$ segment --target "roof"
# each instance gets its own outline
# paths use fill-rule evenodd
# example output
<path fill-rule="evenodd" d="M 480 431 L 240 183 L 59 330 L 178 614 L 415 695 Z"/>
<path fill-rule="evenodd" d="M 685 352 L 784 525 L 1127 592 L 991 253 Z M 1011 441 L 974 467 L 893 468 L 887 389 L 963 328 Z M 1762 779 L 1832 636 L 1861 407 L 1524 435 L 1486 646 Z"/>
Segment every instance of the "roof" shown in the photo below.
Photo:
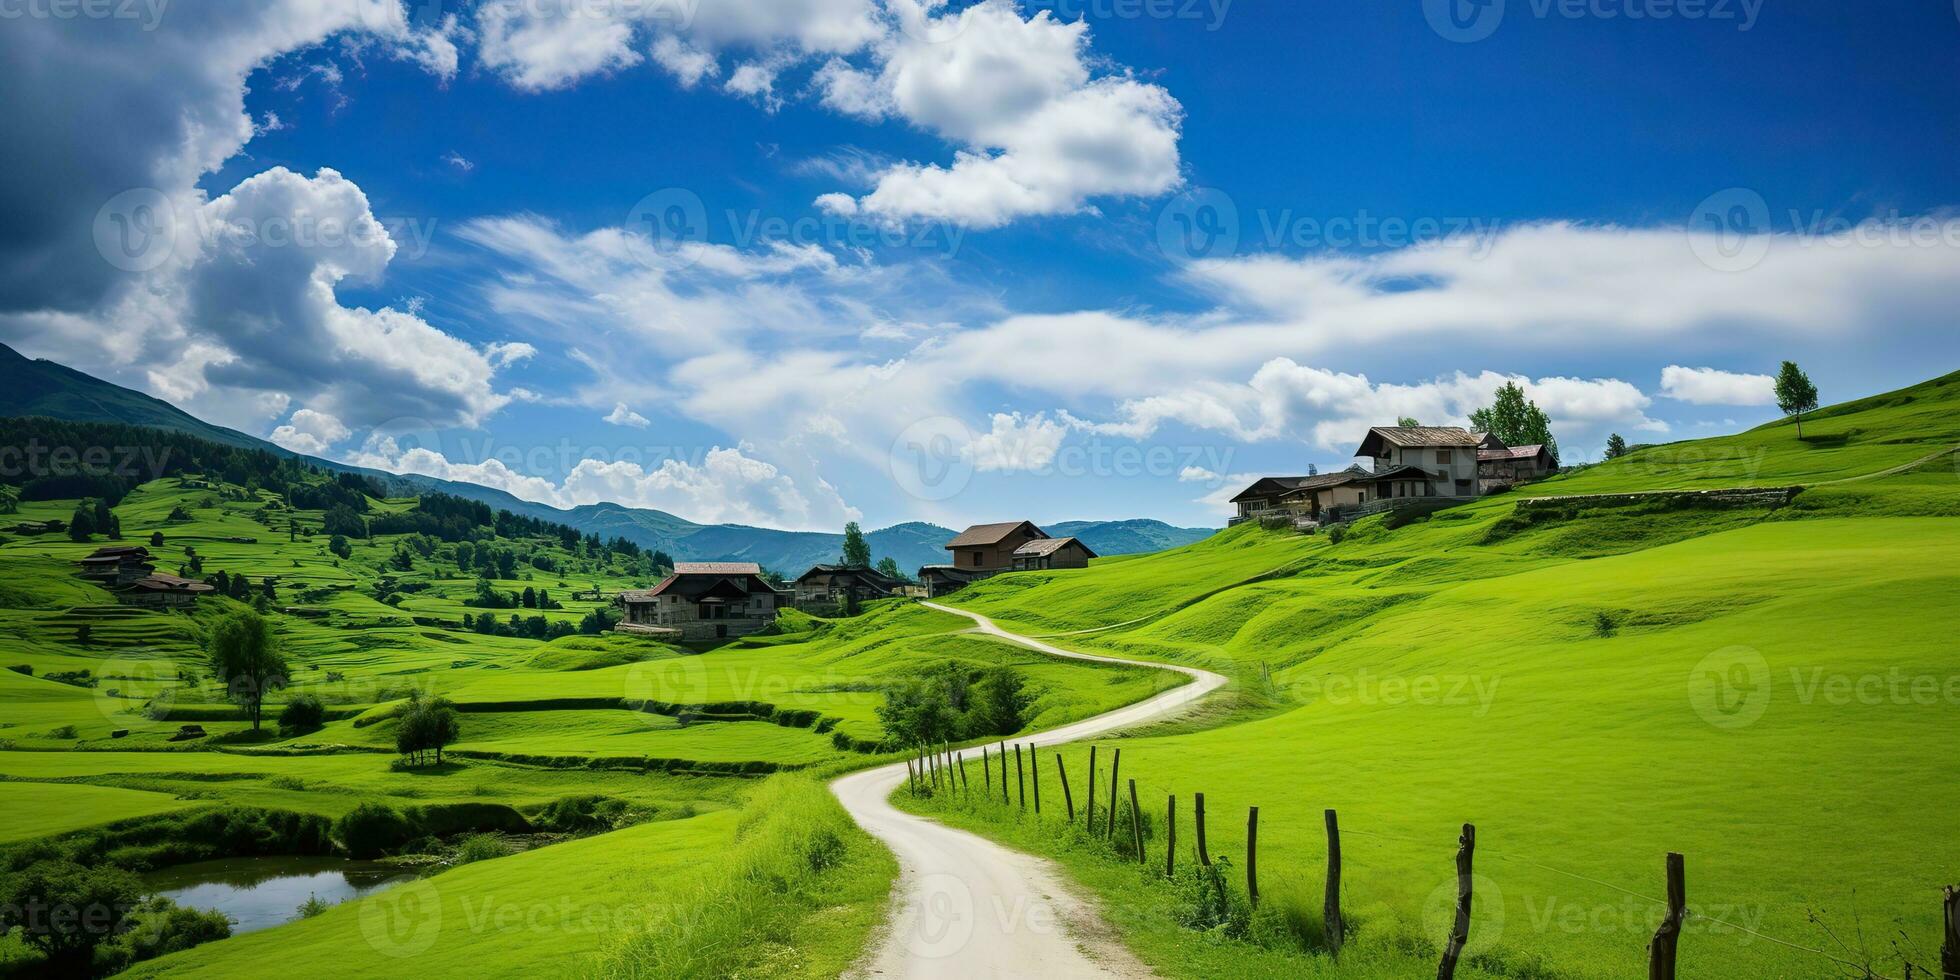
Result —
<path fill-rule="evenodd" d="M 1024 527 L 1028 528 L 1036 538 L 1046 538 L 1047 534 L 1027 520 L 970 526 L 953 539 L 944 547 L 951 548 L 984 546 L 997 544 Z"/>
<path fill-rule="evenodd" d="M 1385 443 L 1403 447 L 1476 447 L 1479 443 L 1478 436 L 1461 427 L 1405 426 L 1371 427 L 1355 456 L 1378 456 L 1382 453 L 1371 451 L 1371 447 L 1378 449 Z"/>
<path fill-rule="evenodd" d="M 1509 448 L 1503 441 L 1490 432 L 1477 433 L 1479 438 L 1478 447 L 1484 450 L 1495 449 L 1499 450 Z"/>
<path fill-rule="evenodd" d="M 1401 465 L 1366 474 L 1359 478 L 1361 482 L 1377 482 L 1386 480 L 1409 479 L 1438 480 L 1442 478 L 1417 466 Z"/>
<path fill-rule="evenodd" d="M 1323 474 L 1303 479 L 1299 485 L 1282 496 L 1305 493 L 1367 480 L 1372 478 L 1373 474 L 1358 465 L 1332 474 Z"/>
<path fill-rule="evenodd" d="M 1073 537 L 1039 539 L 1025 543 L 1016 549 L 1013 554 L 1017 557 L 1042 557 L 1051 555 L 1074 543 L 1091 558 L 1101 557 L 1083 543 Z"/>
<path fill-rule="evenodd" d="M 1321 478 L 1316 476 L 1278 476 L 1263 478 L 1255 482 L 1228 501 L 1236 503 L 1244 499 L 1249 499 L 1280 495 L 1297 489 L 1307 482 Z"/>
<path fill-rule="evenodd" d="M 898 584 L 898 580 L 885 575 L 874 568 L 856 568 L 839 564 L 819 564 L 813 566 L 795 580 L 799 583 L 822 575 L 848 575 L 868 580 L 875 584 L 886 588 Z"/>
<path fill-rule="evenodd" d="M 84 559 L 83 561 L 138 556 L 146 559 L 150 557 L 147 548 L 139 546 L 107 546 L 97 549 Z"/>
<path fill-rule="evenodd" d="M 1480 449 L 1478 456 L 1479 460 L 1532 459 L 1547 451 L 1543 444 L 1512 447 L 1496 449 Z"/>
<path fill-rule="evenodd" d="M 748 562 L 676 562 L 673 568 L 675 575 L 761 575 L 762 569 L 758 563 Z"/>
<path fill-rule="evenodd" d="M 149 591 L 199 594 L 212 592 L 216 589 L 211 585 L 167 574 L 157 573 L 138 580 L 132 583 L 132 587 Z"/>

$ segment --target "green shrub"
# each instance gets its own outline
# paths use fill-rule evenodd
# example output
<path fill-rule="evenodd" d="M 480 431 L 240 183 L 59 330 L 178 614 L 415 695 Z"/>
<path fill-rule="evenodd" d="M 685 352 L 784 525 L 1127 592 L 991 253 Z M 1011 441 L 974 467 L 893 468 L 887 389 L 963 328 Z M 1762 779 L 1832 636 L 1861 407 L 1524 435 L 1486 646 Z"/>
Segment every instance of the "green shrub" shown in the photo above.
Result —
<path fill-rule="evenodd" d="M 1347 527 L 1343 524 L 1335 524 L 1328 528 L 1326 534 L 1330 543 L 1336 545 L 1340 544 L 1347 534 Z"/>
<path fill-rule="evenodd" d="M 461 865 L 508 856 L 514 851 L 500 838 L 491 834 L 474 834 L 465 838 L 461 843 L 456 854 L 455 863 Z"/>
<path fill-rule="evenodd" d="M 1602 637 L 1611 637 L 1617 632 L 1618 623 L 1611 613 L 1604 611 L 1600 611 L 1595 614 L 1593 628 L 1595 635 Z"/>
<path fill-rule="evenodd" d="M 323 913 L 332 905 L 313 894 L 309 894 L 309 898 L 298 907 L 297 912 L 301 918 L 313 918 Z"/>
<path fill-rule="evenodd" d="M 378 857 L 405 844 L 413 835 L 413 828 L 401 814 L 392 808 L 376 802 L 364 802 L 340 817 L 334 824 L 334 835 L 342 848 L 351 856 L 364 859 Z"/>
<path fill-rule="evenodd" d="M 231 935 L 231 922 L 223 913 L 179 906 L 168 899 L 159 896 L 150 898 L 134 909 L 125 923 L 127 930 L 99 948 L 95 956 L 95 969 L 100 975 L 120 972 L 141 961 L 188 949 L 199 944 L 227 938 Z"/>
<path fill-rule="evenodd" d="M 309 694 L 302 694 L 292 699 L 282 711 L 279 717 L 279 726 L 282 731 L 293 734 L 303 734 L 317 731 L 323 727 L 325 709 L 319 698 Z"/>
<path fill-rule="evenodd" d="M 626 811 L 625 801 L 594 795 L 561 798 L 548 804 L 533 818 L 533 825 L 540 830 L 562 833 L 588 833 L 613 829 L 618 826 Z"/>
<path fill-rule="evenodd" d="M 27 676 L 33 676 L 34 672 L 32 665 L 24 664 L 10 665 L 8 669 Z"/>

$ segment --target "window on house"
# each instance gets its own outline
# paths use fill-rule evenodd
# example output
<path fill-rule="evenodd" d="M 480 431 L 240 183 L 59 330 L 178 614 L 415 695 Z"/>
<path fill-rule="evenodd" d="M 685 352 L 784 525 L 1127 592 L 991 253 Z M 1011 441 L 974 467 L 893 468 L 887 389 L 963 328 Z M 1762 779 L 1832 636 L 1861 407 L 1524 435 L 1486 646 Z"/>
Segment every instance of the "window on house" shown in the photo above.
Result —
<path fill-rule="evenodd" d="M 1452 463 L 1452 454 L 1450 450 L 1444 449 L 1437 451 L 1437 463 L 1446 465 Z"/>

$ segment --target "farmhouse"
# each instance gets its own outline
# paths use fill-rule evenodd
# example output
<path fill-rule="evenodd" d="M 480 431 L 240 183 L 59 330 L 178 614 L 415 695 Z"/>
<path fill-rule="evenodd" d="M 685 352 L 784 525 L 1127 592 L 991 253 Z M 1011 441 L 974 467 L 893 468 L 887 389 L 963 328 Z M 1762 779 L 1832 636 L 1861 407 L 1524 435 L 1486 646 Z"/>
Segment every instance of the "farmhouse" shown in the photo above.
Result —
<path fill-rule="evenodd" d="M 891 597 L 902 587 L 902 583 L 873 569 L 830 564 L 818 564 L 808 570 L 793 583 L 794 600 L 798 606 L 823 605 L 846 605 L 852 602 L 862 602 Z"/>
<path fill-rule="evenodd" d="M 1086 568 L 1090 559 L 1100 557 L 1078 539 L 1073 537 L 1035 539 L 1017 548 L 1011 556 L 1013 571 Z"/>
<path fill-rule="evenodd" d="M 1231 499 L 1238 511 L 1230 523 L 1274 517 L 1299 523 L 1347 520 L 1388 508 L 1471 498 L 1480 492 L 1479 438 L 1466 429 L 1452 427 L 1396 426 L 1371 428 L 1354 455 L 1371 460 L 1371 467 L 1355 466 L 1337 473 L 1262 478 Z"/>
<path fill-rule="evenodd" d="M 1556 467 L 1549 449 L 1543 445 L 1508 446 L 1494 436 L 1487 433 L 1480 438 L 1478 453 L 1480 491 L 1485 493 L 1542 478 L 1550 474 Z"/>
<path fill-rule="evenodd" d="M 728 562 L 678 562 L 669 576 L 651 590 L 622 592 L 619 597 L 623 617 L 614 630 L 688 642 L 703 642 L 753 634 L 774 623 L 782 595 L 763 579 L 759 564 Z"/>
<path fill-rule="evenodd" d="M 154 609 L 181 609 L 193 606 L 198 596 L 215 592 L 215 586 L 166 574 L 156 573 L 137 580 L 117 593 L 117 599 L 122 604 Z"/>
<path fill-rule="evenodd" d="M 151 555 L 146 548 L 135 546 L 112 546 L 100 548 L 79 561 L 82 576 L 102 584 L 107 587 L 127 586 L 150 575 L 154 568 Z"/>
<path fill-rule="evenodd" d="M 1030 541 L 1049 539 L 1049 535 L 1031 522 L 1019 521 L 970 526 L 945 546 L 952 554 L 953 562 L 948 565 L 926 565 L 918 571 L 929 597 L 949 594 L 970 583 L 1013 568 L 1015 552 Z"/>

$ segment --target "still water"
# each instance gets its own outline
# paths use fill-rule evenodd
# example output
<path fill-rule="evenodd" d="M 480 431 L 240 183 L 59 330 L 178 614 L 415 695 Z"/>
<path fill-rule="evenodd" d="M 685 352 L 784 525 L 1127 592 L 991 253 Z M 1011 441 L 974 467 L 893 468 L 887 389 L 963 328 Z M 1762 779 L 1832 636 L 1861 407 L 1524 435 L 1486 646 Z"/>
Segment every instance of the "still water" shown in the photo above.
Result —
<path fill-rule="evenodd" d="M 183 906 L 220 912 L 232 918 L 234 936 L 279 925 L 299 918 L 299 908 L 312 895 L 331 905 L 364 896 L 386 886 L 415 877 L 398 866 L 325 857 L 280 856 L 215 860 L 170 867 L 142 876 L 150 891 Z"/>

